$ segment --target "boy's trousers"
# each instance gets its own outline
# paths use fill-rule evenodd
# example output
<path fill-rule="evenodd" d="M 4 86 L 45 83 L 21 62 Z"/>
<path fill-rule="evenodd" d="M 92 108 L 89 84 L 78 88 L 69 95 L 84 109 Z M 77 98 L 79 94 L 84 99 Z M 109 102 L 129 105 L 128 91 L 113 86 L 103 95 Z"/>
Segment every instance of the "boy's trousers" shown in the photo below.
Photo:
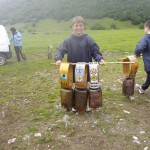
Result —
<path fill-rule="evenodd" d="M 142 86 L 142 89 L 145 90 L 150 86 L 150 71 L 146 71 L 147 75 L 146 81 L 145 82 Z"/>

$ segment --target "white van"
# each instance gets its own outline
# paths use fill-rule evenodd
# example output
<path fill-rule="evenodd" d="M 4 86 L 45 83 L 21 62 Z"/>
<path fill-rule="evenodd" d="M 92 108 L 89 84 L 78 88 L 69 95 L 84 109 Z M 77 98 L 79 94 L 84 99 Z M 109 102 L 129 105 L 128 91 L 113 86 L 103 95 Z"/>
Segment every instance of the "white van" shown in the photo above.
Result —
<path fill-rule="evenodd" d="M 0 25 L 0 65 L 3 65 L 8 61 L 6 60 L 12 58 L 12 53 L 10 49 L 10 44 L 8 36 L 6 31 L 3 25 Z"/>

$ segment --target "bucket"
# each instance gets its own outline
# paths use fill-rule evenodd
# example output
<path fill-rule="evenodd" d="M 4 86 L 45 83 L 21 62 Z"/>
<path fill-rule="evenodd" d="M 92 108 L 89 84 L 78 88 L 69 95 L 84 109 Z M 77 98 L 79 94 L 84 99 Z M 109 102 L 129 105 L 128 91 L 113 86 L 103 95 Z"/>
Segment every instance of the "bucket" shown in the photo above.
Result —
<path fill-rule="evenodd" d="M 65 108 L 66 108 L 67 111 L 71 111 L 73 106 L 73 90 L 64 89 L 60 89 L 61 101 L 61 106 Z"/>

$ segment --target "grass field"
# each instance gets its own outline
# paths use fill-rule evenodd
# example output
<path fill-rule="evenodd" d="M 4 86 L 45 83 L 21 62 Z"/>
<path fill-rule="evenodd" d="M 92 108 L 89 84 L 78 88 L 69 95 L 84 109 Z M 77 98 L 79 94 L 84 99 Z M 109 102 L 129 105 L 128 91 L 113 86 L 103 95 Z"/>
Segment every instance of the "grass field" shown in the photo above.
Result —
<path fill-rule="evenodd" d="M 100 66 L 100 83 L 103 94 L 103 107 L 94 112 L 86 113 L 82 116 L 76 113 L 70 112 L 66 112 L 60 105 L 60 98 L 59 94 L 60 90 L 59 77 L 59 68 L 50 63 L 54 63 L 54 59 L 50 60 L 47 58 L 48 50 L 48 45 L 53 45 L 53 59 L 57 47 L 72 31 L 50 31 L 46 32 L 40 32 L 37 34 L 33 34 L 23 33 L 23 50 L 27 56 L 27 60 L 18 63 L 12 46 L 13 55 L 13 59 L 9 60 L 5 66 L 0 66 L 0 76 L 1 80 L 0 97 L 0 150 L 59 150 L 73 150 L 77 149 L 82 150 L 110 150 L 148 150 L 150 147 L 150 129 L 149 125 L 150 107 L 150 88 L 144 95 L 140 95 L 136 87 L 134 95 L 130 97 L 126 97 L 122 95 L 122 81 L 123 77 L 122 72 L 122 65 L 119 64 Z M 109 30 L 97 31 L 85 30 L 99 45 L 106 61 L 117 61 L 121 58 L 133 55 L 133 51 L 139 39 L 144 35 L 143 30 L 135 29 Z M 143 65 L 141 57 L 139 60 L 139 68 L 136 77 L 136 85 L 144 83 L 145 78 L 145 73 L 143 70 Z"/>
<path fill-rule="evenodd" d="M 44 19 L 46 20 L 41 20 L 36 22 L 22 23 L 14 24 L 13 26 L 17 27 L 15 28 L 22 30 L 20 31 L 28 32 L 28 30 L 36 30 L 38 32 L 46 32 L 44 33 L 55 31 L 66 31 L 71 30 L 71 22 L 72 20 L 65 21 L 61 21 L 49 19 Z M 105 18 L 101 19 L 87 19 L 85 20 L 86 26 L 85 26 L 88 31 L 92 26 L 96 24 L 100 24 L 107 29 L 110 29 L 110 27 L 113 23 L 115 25 L 117 29 L 134 29 L 139 27 L 134 25 L 129 21 L 125 21 L 121 22 L 122 21 L 115 20 L 111 18 Z M 13 25 L 7 25 L 6 27 L 9 31 L 9 28 Z"/>

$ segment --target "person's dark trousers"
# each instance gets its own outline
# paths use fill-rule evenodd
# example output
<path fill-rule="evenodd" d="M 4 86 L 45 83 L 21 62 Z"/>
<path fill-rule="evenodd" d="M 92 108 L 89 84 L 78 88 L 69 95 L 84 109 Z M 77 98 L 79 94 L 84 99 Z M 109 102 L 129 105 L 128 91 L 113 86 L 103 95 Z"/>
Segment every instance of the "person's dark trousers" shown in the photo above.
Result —
<path fill-rule="evenodd" d="M 145 82 L 142 86 L 142 89 L 145 90 L 150 86 L 150 71 L 147 71 L 149 72 L 145 72 L 147 73 L 147 77 Z"/>
<path fill-rule="evenodd" d="M 15 52 L 16 52 L 17 60 L 20 61 L 20 47 L 18 46 L 14 46 Z"/>
<path fill-rule="evenodd" d="M 16 52 L 17 60 L 20 61 L 20 54 L 24 60 L 23 56 L 22 51 L 21 53 L 22 47 L 20 46 L 14 46 L 15 52 Z"/>

